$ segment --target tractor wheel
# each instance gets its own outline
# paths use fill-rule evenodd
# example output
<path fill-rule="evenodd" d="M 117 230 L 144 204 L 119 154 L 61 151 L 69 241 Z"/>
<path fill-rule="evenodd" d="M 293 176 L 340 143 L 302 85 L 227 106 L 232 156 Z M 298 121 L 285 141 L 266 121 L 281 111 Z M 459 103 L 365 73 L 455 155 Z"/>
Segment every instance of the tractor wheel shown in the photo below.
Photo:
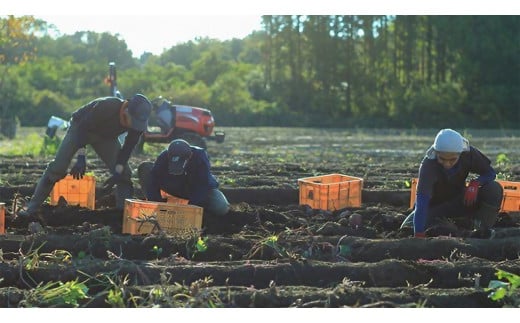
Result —
<path fill-rule="evenodd" d="M 178 138 L 181 139 L 185 140 L 191 145 L 200 147 L 204 149 L 207 149 L 207 145 L 205 139 L 203 138 L 199 135 L 195 133 L 191 132 L 180 134 Z"/>

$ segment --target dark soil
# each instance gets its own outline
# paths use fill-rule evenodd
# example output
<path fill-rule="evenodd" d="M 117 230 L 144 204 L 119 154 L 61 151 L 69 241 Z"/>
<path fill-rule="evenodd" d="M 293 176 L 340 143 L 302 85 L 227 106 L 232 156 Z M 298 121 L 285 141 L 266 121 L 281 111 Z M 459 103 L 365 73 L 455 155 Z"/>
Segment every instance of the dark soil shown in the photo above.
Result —
<path fill-rule="evenodd" d="M 44 297 L 43 286 L 55 282 L 81 281 L 88 287 L 87 298 L 79 300 L 78 307 L 124 307 L 349 307 L 496 307 L 519 306 L 519 291 L 498 301 L 492 301 L 486 288 L 491 280 L 497 280 L 496 272 L 500 269 L 520 276 L 520 216 L 518 212 L 501 213 L 495 227 L 496 235 L 492 240 L 470 238 L 465 218 L 455 226 L 429 230 L 427 240 L 413 239 L 411 230 L 400 230 L 399 226 L 409 212 L 410 192 L 409 181 L 416 176 L 420 160 L 435 136 L 435 130 L 412 134 L 396 131 L 363 131 L 269 128 L 226 128 L 225 143 L 207 142 L 213 170 L 233 208 L 227 216 L 218 219 L 204 213 L 202 231 L 171 234 L 161 232 L 144 236 L 122 234 L 122 211 L 115 210 L 113 196 L 102 191 L 101 184 L 108 174 L 96 156 L 88 156 L 89 171 L 93 171 L 98 182 L 96 192 L 96 211 L 74 206 L 43 206 L 40 215 L 30 221 L 21 221 L 12 215 L 13 202 L 21 203 L 31 194 L 48 161 L 44 158 L 2 157 L 0 202 L 6 202 L 6 235 L 0 235 L 0 307 L 63 307 L 69 304 Z M 362 205 L 331 211 L 318 210 L 299 204 L 298 178 L 336 173 L 363 178 Z M 489 156 L 501 179 L 520 182 L 520 140 L 518 133 L 471 132 L 470 142 Z M 153 160 L 155 155 L 135 155 L 130 162 L 134 170 L 142 160 Z M 354 227 L 349 221 L 349 216 L 358 213 L 362 223 Z M 205 240 L 207 250 L 198 251 L 196 243 L 199 237 Z M 143 198 L 135 173 L 135 198 Z M 148 149 L 161 150 L 165 145 L 155 144 Z M 119 300 L 112 295 L 121 292 Z"/>

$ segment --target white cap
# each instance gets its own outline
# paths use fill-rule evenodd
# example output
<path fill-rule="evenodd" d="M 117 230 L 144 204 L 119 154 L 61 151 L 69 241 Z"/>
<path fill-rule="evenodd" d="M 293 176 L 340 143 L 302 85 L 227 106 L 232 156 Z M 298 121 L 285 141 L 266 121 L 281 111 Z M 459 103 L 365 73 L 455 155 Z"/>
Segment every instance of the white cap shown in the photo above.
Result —
<path fill-rule="evenodd" d="M 469 151 L 469 141 L 465 138 L 458 132 L 451 129 L 443 129 L 438 132 L 435 138 L 434 143 L 427 152 L 427 156 L 431 159 L 437 158 L 435 152 L 461 153 L 464 151 Z"/>

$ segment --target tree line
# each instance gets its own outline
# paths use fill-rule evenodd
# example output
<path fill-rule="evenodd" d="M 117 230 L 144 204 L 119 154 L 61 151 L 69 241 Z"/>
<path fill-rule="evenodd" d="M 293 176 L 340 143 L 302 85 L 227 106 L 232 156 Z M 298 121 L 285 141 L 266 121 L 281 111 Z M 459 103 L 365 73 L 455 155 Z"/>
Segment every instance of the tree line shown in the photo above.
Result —
<path fill-rule="evenodd" d="M 0 119 L 9 121 L 16 117 L 23 126 L 43 126 L 52 114 L 67 119 L 71 112 L 95 97 L 109 95 L 108 87 L 104 82 L 110 61 L 117 62 L 119 90 L 128 97 L 139 91 L 152 99 L 159 96 L 169 98 L 173 103 L 207 107 L 213 111 L 218 125 L 227 126 L 384 127 L 415 128 L 447 127 L 516 128 L 520 122 L 520 17 L 515 16 L 324 16 L 262 16 L 262 28 L 244 38 L 223 41 L 206 38 L 199 38 L 171 47 L 159 55 L 147 53 L 136 59 L 118 34 L 83 31 L 70 35 L 57 35 L 54 26 L 30 16 L 0 18 Z"/>

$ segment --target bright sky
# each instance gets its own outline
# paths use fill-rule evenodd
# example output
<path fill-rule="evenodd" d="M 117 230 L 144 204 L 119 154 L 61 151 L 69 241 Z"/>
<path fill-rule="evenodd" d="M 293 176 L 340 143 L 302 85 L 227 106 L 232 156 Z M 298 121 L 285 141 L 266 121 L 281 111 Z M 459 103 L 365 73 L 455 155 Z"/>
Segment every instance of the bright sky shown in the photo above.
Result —
<path fill-rule="evenodd" d="M 136 58 L 146 51 L 158 54 L 180 42 L 184 42 L 200 37 L 208 37 L 223 40 L 235 38 L 243 38 L 255 30 L 261 30 L 261 16 L 271 14 L 372 14 L 451 14 L 470 15 L 477 14 L 486 15 L 519 14 L 520 2 L 508 0 L 474 0 L 470 2 L 449 0 L 393 0 L 370 0 L 358 1 L 354 4 L 347 0 L 323 0 L 311 2 L 304 0 L 147 0 L 140 1 L 122 0 L 89 0 L 85 1 L 49 0 L 4 0 L 0 9 L 0 15 L 12 14 L 16 16 L 33 15 L 55 25 L 62 34 L 72 34 L 77 31 L 109 32 L 114 35 L 119 34 L 125 41 Z"/>
<path fill-rule="evenodd" d="M 143 16 L 126 15 L 122 16 L 84 16 L 62 15 L 38 15 L 37 17 L 55 25 L 62 34 L 73 34 L 77 31 L 109 32 L 114 35 L 119 34 L 132 52 L 134 57 L 139 57 L 145 51 L 158 55 L 178 43 L 186 42 L 197 37 L 208 37 L 223 40 L 235 38 L 244 38 L 254 30 L 261 30 L 261 16 L 257 15 L 209 16 L 198 15 L 156 16 L 147 15 Z"/>

